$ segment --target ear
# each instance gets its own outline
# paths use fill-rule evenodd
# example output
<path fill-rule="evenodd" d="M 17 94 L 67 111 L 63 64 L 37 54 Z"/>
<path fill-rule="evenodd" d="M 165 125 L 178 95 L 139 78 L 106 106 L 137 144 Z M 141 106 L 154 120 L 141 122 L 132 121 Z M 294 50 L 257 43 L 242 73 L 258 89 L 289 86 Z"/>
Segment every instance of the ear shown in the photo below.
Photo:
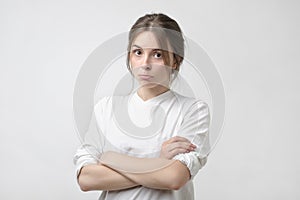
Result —
<path fill-rule="evenodd" d="M 173 63 L 172 68 L 173 70 L 177 70 L 179 66 L 178 61 L 175 54 L 173 54 Z"/>
<path fill-rule="evenodd" d="M 175 59 L 173 62 L 172 69 L 175 70 L 177 69 L 178 65 Z"/>

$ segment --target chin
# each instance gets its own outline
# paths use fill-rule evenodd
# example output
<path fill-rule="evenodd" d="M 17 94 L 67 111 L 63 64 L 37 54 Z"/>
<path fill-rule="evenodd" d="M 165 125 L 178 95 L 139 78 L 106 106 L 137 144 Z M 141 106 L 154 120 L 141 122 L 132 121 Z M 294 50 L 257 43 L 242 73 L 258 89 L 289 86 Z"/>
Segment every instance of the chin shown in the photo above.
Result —
<path fill-rule="evenodd" d="M 146 82 L 147 83 L 143 82 L 141 84 L 140 82 L 140 87 L 147 88 L 154 88 L 158 86 L 160 86 L 156 83 Z"/>
<path fill-rule="evenodd" d="M 157 88 L 157 89 L 162 88 L 169 88 L 169 87 L 167 84 L 166 86 L 162 84 L 150 82 L 144 83 L 146 82 L 142 82 L 141 84 L 140 82 L 140 88 L 148 89 L 152 89 Z"/>

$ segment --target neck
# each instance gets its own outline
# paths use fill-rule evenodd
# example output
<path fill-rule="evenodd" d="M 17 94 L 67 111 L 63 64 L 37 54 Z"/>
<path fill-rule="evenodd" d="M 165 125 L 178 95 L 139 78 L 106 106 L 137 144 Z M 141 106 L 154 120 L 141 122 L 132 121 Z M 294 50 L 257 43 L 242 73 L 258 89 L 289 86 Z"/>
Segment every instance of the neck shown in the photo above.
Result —
<path fill-rule="evenodd" d="M 158 86 L 150 88 L 145 87 L 141 87 L 138 89 L 137 94 L 145 101 L 157 96 L 163 93 L 168 91 L 170 89 L 166 87 L 159 85 L 161 86 Z"/>

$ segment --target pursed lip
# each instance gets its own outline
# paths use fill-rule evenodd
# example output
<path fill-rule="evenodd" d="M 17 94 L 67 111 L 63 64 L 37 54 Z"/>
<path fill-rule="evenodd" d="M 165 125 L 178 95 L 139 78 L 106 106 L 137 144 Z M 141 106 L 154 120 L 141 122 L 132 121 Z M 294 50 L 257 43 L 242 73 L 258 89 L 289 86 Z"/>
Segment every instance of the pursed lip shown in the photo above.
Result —
<path fill-rule="evenodd" d="M 153 76 L 144 74 L 140 74 L 138 75 L 141 79 L 145 80 L 148 80 L 152 78 L 153 78 Z"/>

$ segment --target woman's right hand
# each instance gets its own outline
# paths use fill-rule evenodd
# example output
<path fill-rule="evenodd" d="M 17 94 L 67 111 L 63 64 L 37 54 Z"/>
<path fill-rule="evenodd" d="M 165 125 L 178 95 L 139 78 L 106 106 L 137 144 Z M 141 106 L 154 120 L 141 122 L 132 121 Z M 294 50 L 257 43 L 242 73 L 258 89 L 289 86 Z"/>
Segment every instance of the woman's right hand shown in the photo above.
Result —
<path fill-rule="evenodd" d="M 160 158 L 171 159 L 176 155 L 182 153 L 187 153 L 195 150 L 196 146 L 193 144 L 187 139 L 183 137 L 177 136 L 175 136 L 164 142 L 163 142 L 160 153 Z"/>

